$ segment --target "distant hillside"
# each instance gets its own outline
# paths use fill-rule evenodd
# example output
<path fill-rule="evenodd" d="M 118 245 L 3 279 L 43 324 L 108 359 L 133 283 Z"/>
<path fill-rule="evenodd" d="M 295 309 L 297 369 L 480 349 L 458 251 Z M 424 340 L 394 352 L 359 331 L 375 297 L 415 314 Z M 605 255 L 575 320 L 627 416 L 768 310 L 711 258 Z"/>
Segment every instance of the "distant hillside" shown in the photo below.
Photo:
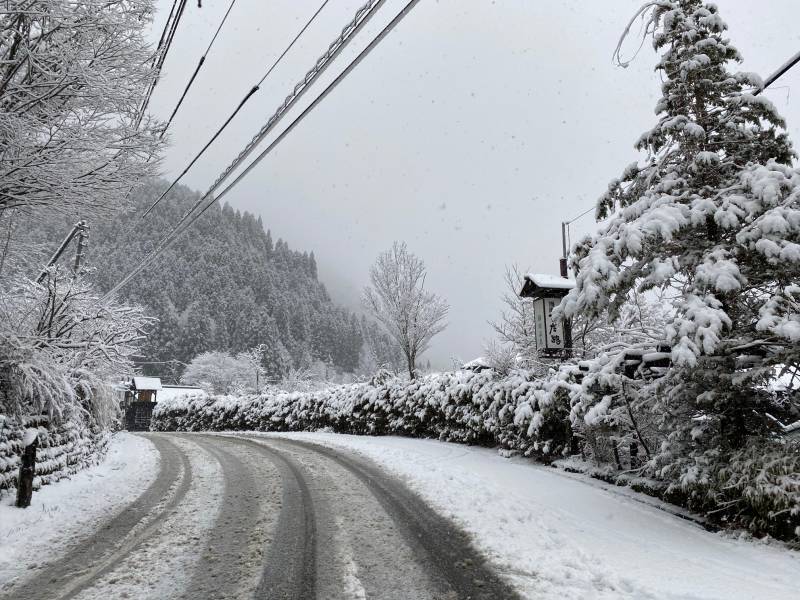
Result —
<path fill-rule="evenodd" d="M 264 343 L 267 347 L 265 366 L 269 375 L 277 379 L 293 368 L 305 368 L 320 360 L 345 373 L 392 361 L 392 346 L 376 325 L 359 318 L 356 314 L 333 304 L 323 284 L 318 281 L 315 254 L 292 250 L 279 238 L 275 243 L 260 219 L 227 206 L 212 208 L 150 266 L 121 291 L 121 296 L 146 306 L 159 321 L 146 345 L 142 366 L 147 373 L 163 372 L 164 366 L 144 364 L 175 359 L 186 362 L 200 352 L 211 350 L 242 351 Z M 91 228 L 89 265 L 96 268 L 94 276 L 99 288 L 109 290 L 199 198 L 199 193 L 178 186 L 144 221 L 138 218 L 167 185 L 161 180 L 139 190 L 129 210 Z"/>

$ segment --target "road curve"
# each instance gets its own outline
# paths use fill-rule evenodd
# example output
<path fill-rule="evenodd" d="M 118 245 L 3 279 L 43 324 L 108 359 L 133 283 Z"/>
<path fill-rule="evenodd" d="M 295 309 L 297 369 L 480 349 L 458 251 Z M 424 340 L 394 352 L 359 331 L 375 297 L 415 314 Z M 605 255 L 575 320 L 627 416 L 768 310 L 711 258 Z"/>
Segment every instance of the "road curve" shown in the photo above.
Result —
<path fill-rule="evenodd" d="M 336 463 L 365 485 L 399 530 L 404 540 L 412 549 L 415 557 L 439 590 L 434 593 L 449 598 L 488 600 L 503 598 L 517 598 L 516 594 L 492 572 L 485 560 L 470 542 L 467 534 L 429 507 L 427 503 L 398 480 L 390 476 L 372 462 L 356 455 L 316 444 L 294 440 L 258 437 L 250 439 L 257 444 L 269 444 L 275 447 L 293 447 Z"/>
<path fill-rule="evenodd" d="M 186 434 L 146 434 L 161 454 L 161 470 L 156 480 L 139 498 L 60 559 L 44 567 L 34 578 L 11 589 L 7 598 L 96 600 L 109 597 L 304 600 L 456 600 L 514 600 L 519 596 L 494 573 L 463 531 L 429 507 L 421 498 L 369 460 L 341 450 L 283 438 Z M 175 562 L 161 564 L 174 549 Z"/>

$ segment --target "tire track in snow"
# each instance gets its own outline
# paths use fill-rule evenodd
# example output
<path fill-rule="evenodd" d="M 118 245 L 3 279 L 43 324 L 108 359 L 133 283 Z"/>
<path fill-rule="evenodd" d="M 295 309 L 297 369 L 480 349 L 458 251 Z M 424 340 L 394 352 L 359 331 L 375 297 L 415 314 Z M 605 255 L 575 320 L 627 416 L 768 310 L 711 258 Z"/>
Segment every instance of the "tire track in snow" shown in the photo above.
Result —
<path fill-rule="evenodd" d="M 147 436 L 159 453 L 161 466 L 156 480 L 133 502 L 120 513 L 101 526 L 99 530 L 87 538 L 78 542 L 66 555 L 44 567 L 44 571 L 10 590 L 10 597 L 64 600 L 72 598 L 98 578 L 110 571 L 152 533 L 171 511 L 176 508 L 188 491 L 191 481 L 191 468 L 187 455 L 173 443 L 161 436 Z"/>
<path fill-rule="evenodd" d="M 243 447 L 224 438 L 208 436 L 193 436 L 188 438 L 216 458 L 221 467 L 224 484 L 224 494 L 221 510 L 208 534 L 208 541 L 187 588 L 182 597 L 189 598 L 213 598 L 217 600 L 251 597 L 259 581 L 260 570 L 253 575 L 253 565 L 262 565 L 267 535 L 273 528 L 263 509 L 271 503 L 268 497 L 270 481 L 275 475 L 254 463 L 252 456 L 260 459 L 262 454 L 247 446 L 245 454 L 234 451 L 235 446 Z"/>
<path fill-rule="evenodd" d="M 430 576 L 432 580 L 448 590 L 448 597 L 476 600 L 517 600 L 521 596 L 493 572 L 482 555 L 473 547 L 467 534 L 432 509 L 426 502 L 400 482 L 370 462 L 321 445 L 283 438 L 270 438 L 259 437 L 250 439 L 252 443 L 268 448 L 263 442 L 268 440 L 271 444 L 284 445 L 319 455 L 341 466 L 364 484 L 396 525 L 409 547 L 413 549 L 417 562 Z"/>
<path fill-rule="evenodd" d="M 299 466 L 292 458 L 269 447 L 251 440 L 235 437 L 209 436 L 218 440 L 223 439 L 254 449 L 269 459 L 280 471 L 283 488 L 283 494 L 280 513 L 274 535 L 265 557 L 262 575 L 254 597 L 275 600 L 308 600 L 316 597 L 316 531 L 313 501 L 307 483 Z"/>

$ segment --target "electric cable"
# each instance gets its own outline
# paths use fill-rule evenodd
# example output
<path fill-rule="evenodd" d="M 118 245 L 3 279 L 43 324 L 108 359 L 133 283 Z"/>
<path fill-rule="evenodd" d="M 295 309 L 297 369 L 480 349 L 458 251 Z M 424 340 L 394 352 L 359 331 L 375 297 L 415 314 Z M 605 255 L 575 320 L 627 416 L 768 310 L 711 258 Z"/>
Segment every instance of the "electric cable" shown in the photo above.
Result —
<path fill-rule="evenodd" d="M 303 96 L 310 86 L 327 68 L 335 58 L 370 19 L 380 6 L 384 0 L 369 0 L 357 10 L 352 20 L 346 24 L 337 38 L 329 45 L 327 50 L 315 61 L 314 65 L 295 86 L 283 102 L 246 146 L 218 177 L 212 185 L 206 192 L 182 217 L 172 231 L 173 233 L 199 207 L 201 203 L 219 187 L 230 174 L 234 170 L 246 159 L 293 105 Z M 161 197 L 144 213 L 143 218 L 160 201 Z"/>
<path fill-rule="evenodd" d="M 178 0 L 178 5 L 175 15 L 168 32 L 163 44 L 159 43 L 160 52 L 157 51 L 155 60 L 154 71 L 154 76 L 148 87 L 141 105 L 138 115 L 135 128 L 138 129 L 148 107 L 154 90 L 159 81 L 164 62 L 174 39 L 175 33 L 186 8 L 187 0 Z"/>
<path fill-rule="evenodd" d="M 792 68 L 800 61 L 800 51 L 799 51 L 780 67 L 764 81 L 764 85 L 753 93 L 754 96 L 759 94 Z"/>
<path fill-rule="evenodd" d="M 331 93 L 396 26 L 415 6 L 420 0 L 409 0 L 405 6 L 359 54 L 314 100 L 301 114 L 297 116 L 289 126 L 232 182 L 228 185 L 218 197 L 213 197 L 200 211 L 193 214 L 191 218 L 183 227 L 181 222 L 165 237 L 163 243 L 158 245 L 154 250 L 141 260 L 137 266 L 133 269 L 103 297 L 104 301 L 125 285 L 146 267 L 182 234 L 189 229 L 194 222 L 221 198 L 237 185 L 252 169 L 259 162 L 273 150 L 302 120 Z M 211 194 L 207 193 L 198 203 L 198 205 Z"/>
<path fill-rule="evenodd" d="M 161 131 L 159 137 L 163 138 L 187 95 L 202 67 L 212 47 L 227 19 L 237 0 L 231 0 L 230 4 L 214 34 L 205 51 L 199 60 L 198 64 L 184 89 L 182 94 L 164 126 Z"/>
<path fill-rule="evenodd" d="M 255 93 L 259 91 L 260 87 L 312 23 L 330 0 L 324 0 L 319 7 L 307 21 L 303 27 L 295 36 L 289 44 L 272 64 L 262 77 L 257 84 L 252 87 L 243 98 L 235 109 L 218 129 L 211 138 L 195 156 L 172 183 L 168 187 L 146 210 L 140 218 L 144 219 L 184 177 L 195 163 L 199 160 L 222 133 L 241 110 L 245 104 Z"/>

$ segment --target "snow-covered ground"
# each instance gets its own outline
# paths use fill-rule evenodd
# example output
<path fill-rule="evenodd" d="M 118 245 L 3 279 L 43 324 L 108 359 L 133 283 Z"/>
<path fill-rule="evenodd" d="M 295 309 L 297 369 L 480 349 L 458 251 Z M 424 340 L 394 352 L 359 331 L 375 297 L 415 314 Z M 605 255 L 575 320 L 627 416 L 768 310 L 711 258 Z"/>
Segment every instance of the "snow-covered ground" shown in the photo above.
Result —
<path fill-rule="evenodd" d="M 277 435 L 354 449 L 396 473 L 444 514 L 455 519 L 474 536 L 477 545 L 487 553 L 499 571 L 507 575 L 529 598 L 538 600 L 559 599 L 724 599 L 793 600 L 800 597 L 800 555 L 777 545 L 768 545 L 704 531 L 700 526 L 609 490 L 591 480 L 569 475 L 519 458 L 506 459 L 491 450 L 432 441 L 392 437 L 364 437 L 322 433 Z"/>
<path fill-rule="evenodd" d="M 87 530 L 93 530 L 102 519 L 114 514 L 132 502 L 154 479 L 158 472 L 158 452 L 146 438 L 118 432 L 111 439 L 107 456 L 100 464 L 80 472 L 70 478 L 42 488 L 34 493 L 31 506 L 23 510 L 13 506 L 16 497 L 8 494 L 0 503 L 0 586 L 19 573 L 20 564 L 30 568 L 57 556 L 76 538 L 87 536 Z"/>

